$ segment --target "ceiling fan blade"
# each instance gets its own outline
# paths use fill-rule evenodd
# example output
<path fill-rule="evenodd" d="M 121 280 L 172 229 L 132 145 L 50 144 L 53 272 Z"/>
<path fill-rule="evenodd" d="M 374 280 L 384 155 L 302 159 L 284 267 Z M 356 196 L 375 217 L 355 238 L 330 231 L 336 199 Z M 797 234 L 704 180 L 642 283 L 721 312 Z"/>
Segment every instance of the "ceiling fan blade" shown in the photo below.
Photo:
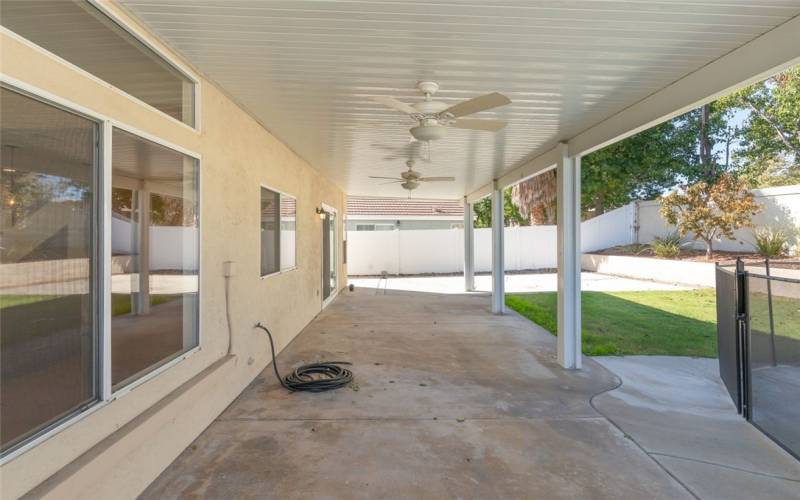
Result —
<path fill-rule="evenodd" d="M 394 180 L 392 181 L 380 183 L 377 185 L 386 185 L 400 183 L 405 181 L 402 180 Z"/>
<path fill-rule="evenodd" d="M 404 179 L 393 177 L 374 176 L 368 176 L 369 178 L 376 179 L 384 179 L 397 180 L 401 181 Z"/>
<path fill-rule="evenodd" d="M 423 178 L 418 178 L 417 181 L 424 182 L 429 182 L 450 181 L 455 181 L 455 177 L 421 177 Z"/>
<path fill-rule="evenodd" d="M 449 124 L 449 126 L 456 128 L 472 130 L 489 131 L 495 132 L 505 128 L 507 122 L 500 120 L 473 119 L 465 118 L 460 118 Z"/>
<path fill-rule="evenodd" d="M 397 100 L 392 97 L 388 96 L 374 96 L 370 98 L 375 102 L 382 104 L 388 107 L 407 114 L 414 114 L 419 112 L 415 108 L 410 105 Z"/>
<path fill-rule="evenodd" d="M 496 92 L 481 96 L 459 103 L 446 109 L 441 113 L 448 113 L 454 117 L 459 117 L 464 116 L 505 105 L 510 104 L 511 100 L 502 94 Z"/>

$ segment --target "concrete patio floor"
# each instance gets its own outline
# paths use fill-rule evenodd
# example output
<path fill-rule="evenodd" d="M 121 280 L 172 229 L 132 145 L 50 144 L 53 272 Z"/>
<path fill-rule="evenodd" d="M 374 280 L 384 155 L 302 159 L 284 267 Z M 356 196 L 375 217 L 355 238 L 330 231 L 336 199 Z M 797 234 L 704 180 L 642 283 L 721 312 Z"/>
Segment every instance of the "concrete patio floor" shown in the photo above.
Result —
<path fill-rule="evenodd" d="M 344 292 L 279 355 L 278 366 L 285 372 L 297 364 L 322 359 L 352 360 L 357 386 L 323 394 L 289 394 L 279 386 L 269 366 L 215 422 L 143 493 L 142 498 L 355 498 L 615 498 L 693 498 L 692 494 L 641 446 L 593 408 L 590 398 L 615 388 L 619 379 L 595 361 L 587 358 L 582 371 L 565 371 L 556 364 L 555 337 L 515 313 L 492 316 L 487 296 L 474 294 L 450 295 L 392 291 L 379 295 L 368 289 L 357 289 L 354 293 Z"/>
<path fill-rule="evenodd" d="M 767 499 L 800 499 L 800 463 L 736 413 L 736 409 L 718 374 L 718 361 L 713 359 L 661 356 L 627 356 L 623 357 L 599 357 L 593 358 L 620 377 L 623 385 L 618 389 L 593 398 L 594 407 L 610 419 L 699 498 L 708 499 L 760 498 Z"/>
<path fill-rule="evenodd" d="M 419 292 L 459 294 L 464 293 L 464 277 L 459 276 L 407 276 L 397 277 L 391 276 L 386 280 L 380 280 L 376 277 L 350 277 L 347 282 L 359 287 L 376 289 L 379 285 L 381 289 L 413 291 Z M 585 291 L 599 291 L 608 292 L 657 290 L 670 291 L 687 290 L 692 288 L 680 285 L 628 278 L 584 271 L 581 275 L 581 288 Z M 505 274 L 505 293 L 517 293 L 557 291 L 557 273 L 520 273 L 520 274 Z M 476 292 L 491 292 L 491 275 L 475 275 Z"/>

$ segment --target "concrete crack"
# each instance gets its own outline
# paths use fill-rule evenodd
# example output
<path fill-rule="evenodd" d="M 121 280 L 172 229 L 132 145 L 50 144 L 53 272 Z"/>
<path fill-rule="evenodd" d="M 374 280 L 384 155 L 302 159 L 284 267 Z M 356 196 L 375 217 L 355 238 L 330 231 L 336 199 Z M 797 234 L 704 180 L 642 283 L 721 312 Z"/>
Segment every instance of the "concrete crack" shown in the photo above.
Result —
<path fill-rule="evenodd" d="M 730 465 L 713 462 L 704 460 L 659 452 L 649 452 L 649 454 L 657 456 L 662 456 L 680 460 L 682 460 L 705 464 L 751 474 L 777 479 L 800 483 L 800 478 L 791 478 L 773 474 L 746 469 Z"/>

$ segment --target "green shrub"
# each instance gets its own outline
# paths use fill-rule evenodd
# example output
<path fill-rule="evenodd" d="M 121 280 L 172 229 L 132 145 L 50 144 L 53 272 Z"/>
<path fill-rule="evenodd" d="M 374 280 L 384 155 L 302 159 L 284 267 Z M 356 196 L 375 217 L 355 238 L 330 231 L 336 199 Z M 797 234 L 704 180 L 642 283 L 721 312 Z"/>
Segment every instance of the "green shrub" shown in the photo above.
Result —
<path fill-rule="evenodd" d="M 652 243 L 651 246 L 655 255 L 664 258 L 674 258 L 679 256 L 683 244 L 680 235 L 677 233 L 672 233 L 662 237 L 656 237 Z"/>
<path fill-rule="evenodd" d="M 754 232 L 755 247 L 759 254 L 767 258 L 777 257 L 783 255 L 789 240 L 787 233 L 782 229 L 770 227 L 756 229 Z"/>

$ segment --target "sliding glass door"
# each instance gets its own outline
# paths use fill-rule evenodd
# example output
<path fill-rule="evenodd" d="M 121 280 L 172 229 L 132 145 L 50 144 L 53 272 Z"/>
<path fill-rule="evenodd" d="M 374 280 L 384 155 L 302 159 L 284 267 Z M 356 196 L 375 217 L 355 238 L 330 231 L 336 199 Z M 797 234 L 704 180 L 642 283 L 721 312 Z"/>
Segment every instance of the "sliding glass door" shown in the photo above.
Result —
<path fill-rule="evenodd" d="M 322 285 L 323 295 L 323 302 L 331 297 L 335 292 L 337 288 L 337 268 L 336 264 L 337 260 L 336 229 L 336 213 L 332 211 L 325 211 L 322 228 L 323 252 L 323 263 L 322 267 L 323 273 Z"/>
<path fill-rule="evenodd" d="M 45 428 L 96 400 L 98 396 L 98 336 L 96 270 L 98 245 L 96 240 L 98 157 L 98 123 L 3 87 L 0 91 L 0 140 L 0 324 L 0 431 L 2 450 L 6 451 Z"/>

